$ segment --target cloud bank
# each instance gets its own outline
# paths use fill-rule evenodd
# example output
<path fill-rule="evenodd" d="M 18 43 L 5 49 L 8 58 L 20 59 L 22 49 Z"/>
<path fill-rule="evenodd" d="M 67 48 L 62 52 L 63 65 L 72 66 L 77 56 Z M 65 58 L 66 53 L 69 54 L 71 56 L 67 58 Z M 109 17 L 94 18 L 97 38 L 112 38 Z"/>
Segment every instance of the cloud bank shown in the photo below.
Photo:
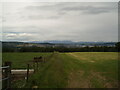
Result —
<path fill-rule="evenodd" d="M 33 2 L 27 3 L 22 3 L 24 2 L 19 3 L 11 2 L 13 3 L 8 2 L 4 2 L 2 15 L 3 21 L 2 19 L 3 27 L 3 41 L 35 41 L 54 40 L 63 40 L 82 41 L 118 41 L 118 7 L 117 3 L 113 2 L 110 3 L 106 2 L 101 3 L 99 2 L 90 2 L 92 3 L 82 2 L 61 2 L 37 3 Z"/>

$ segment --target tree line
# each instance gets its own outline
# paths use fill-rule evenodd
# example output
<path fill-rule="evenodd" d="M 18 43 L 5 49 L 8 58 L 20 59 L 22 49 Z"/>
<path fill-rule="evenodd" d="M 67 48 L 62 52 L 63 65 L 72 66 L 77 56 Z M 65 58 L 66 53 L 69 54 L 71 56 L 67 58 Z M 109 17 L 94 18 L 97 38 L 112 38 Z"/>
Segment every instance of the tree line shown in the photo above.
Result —
<path fill-rule="evenodd" d="M 82 47 L 73 47 L 69 48 L 65 47 L 34 47 L 36 46 L 30 47 L 23 47 L 19 48 L 15 47 L 3 46 L 2 51 L 3 52 L 52 52 L 56 51 L 61 52 L 119 52 L 120 50 L 120 42 L 119 42 L 117 43 L 116 43 L 115 47 L 110 46 L 112 47 L 108 46 L 110 47 L 106 46 L 100 46 L 88 47 L 90 46 Z"/>

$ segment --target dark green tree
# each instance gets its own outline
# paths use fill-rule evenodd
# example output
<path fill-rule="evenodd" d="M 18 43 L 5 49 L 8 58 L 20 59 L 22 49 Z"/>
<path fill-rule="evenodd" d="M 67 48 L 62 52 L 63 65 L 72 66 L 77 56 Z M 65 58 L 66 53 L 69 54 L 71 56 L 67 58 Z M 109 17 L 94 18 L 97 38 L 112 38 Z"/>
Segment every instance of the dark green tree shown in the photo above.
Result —
<path fill-rule="evenodd" d="M 115 44 L 116 46 L 117 51 L 120 52 L 120 42 L 119 42 Z"/>

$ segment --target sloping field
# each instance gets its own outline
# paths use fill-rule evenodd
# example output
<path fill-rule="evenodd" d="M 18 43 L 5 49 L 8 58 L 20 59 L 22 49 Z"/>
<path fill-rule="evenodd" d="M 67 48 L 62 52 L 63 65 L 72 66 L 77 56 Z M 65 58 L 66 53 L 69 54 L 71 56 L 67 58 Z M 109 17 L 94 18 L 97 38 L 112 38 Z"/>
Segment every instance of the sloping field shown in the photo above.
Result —
<path fill-rule="evenodd" d="M 107 88 L 117 87 L 118 81 L 117 82 L 118 78 L 118 54 L 116 53 L 110 52 L 104 53 L 106 52 L 83 52 L 81 53 L 68 53 L 67 55 L 71 56 L 72 58 L 76 58 L 77 62 L 80 64 L 80 68 L 79 69 L 72 72 L 71 72 L 69 80 L 68 87 L 73 87 L 77 88 L 75 87 L 84 88 L 104 88 L 102 87 Z"/>
<path fill-rule="evenodd" d="M 20 88 L 30 88 L 34 87 L 43 88 L 113 88 L 118 87 L 118 53 L 112 52 L 84 52 L 66 53 L 61 53 L 55 52 L 53 53 L 3 53 L 4 58 L 3 56 L 4 61 L 9 60 L 11 60 L 17 62 L 17 60 L 21 60 L 24 61 L 29 60 L 35 56 L 39 56 L 41 55 L 46 57 L 47 61 L 47 62 L 41 65 L 39 65 L 39 71 L 31 76 L 29 79 L 29 82 L 27 83 L 23 86 L 24 82 L 25 84 L 24 80 L 21 80 L 13 83 L 13 87 Z M 19 63 L 19 69 L 20 67 L 21 69 L 23 63 Z M 16 65 L 12 67 L 18 67 L 17 65 Z M 8 58 L 9 57 L 11 58 Z"/>

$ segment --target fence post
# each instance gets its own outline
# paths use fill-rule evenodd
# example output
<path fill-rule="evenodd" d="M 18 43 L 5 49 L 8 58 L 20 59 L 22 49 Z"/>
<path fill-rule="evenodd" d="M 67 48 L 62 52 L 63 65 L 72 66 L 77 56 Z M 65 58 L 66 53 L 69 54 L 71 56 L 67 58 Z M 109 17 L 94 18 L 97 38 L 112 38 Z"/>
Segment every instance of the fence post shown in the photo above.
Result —
<path fill-rule="evenodd" d="M 9 66 L 9 68 L 6 68 L 5 71 L 5 77 L 8 77 L 10 79 L 6 80 L 6 82 L 7 86 L 8 84 L 8 88 L 11 88 L 11 64 L 13 63 L 9 62 L 5 62 L 4 66 L 5 64 L 5 66 Z"/>
<path fill-rule="evenodd" d="M 34 72 L 35 74 L 35 63 L 33 61 L 33 66 Z"/>
<path fill-rule="evenodd" d="M 27 81 L 28 83 L 29 71 L 29 64 L 27 64 Z"/>
<path fill-rule="evenodd" d="M 35 74 L 36 70 L 36 64 L 35 63 L 37 62 L 33 61 L 34 71 Z"/>
<path fill-rule="evenodd" d="M 38 60 L 37 62 L 37 72 L 38 70 Z"/>

